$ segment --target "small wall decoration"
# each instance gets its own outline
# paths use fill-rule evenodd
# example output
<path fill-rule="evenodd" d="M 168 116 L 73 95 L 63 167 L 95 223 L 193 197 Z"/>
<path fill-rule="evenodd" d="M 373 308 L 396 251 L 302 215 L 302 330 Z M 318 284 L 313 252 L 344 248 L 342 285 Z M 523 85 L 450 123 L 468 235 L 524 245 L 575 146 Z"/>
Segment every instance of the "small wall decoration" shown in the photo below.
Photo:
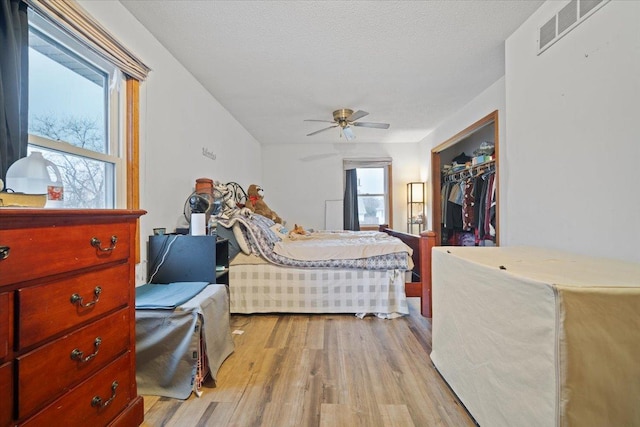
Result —
<path fill-rule="evenodd" d="M 213 160 L 216 160 L 217 156 L 214 152 L 210 151 L 205 147 L 202 147 L 202 155 Z"/>

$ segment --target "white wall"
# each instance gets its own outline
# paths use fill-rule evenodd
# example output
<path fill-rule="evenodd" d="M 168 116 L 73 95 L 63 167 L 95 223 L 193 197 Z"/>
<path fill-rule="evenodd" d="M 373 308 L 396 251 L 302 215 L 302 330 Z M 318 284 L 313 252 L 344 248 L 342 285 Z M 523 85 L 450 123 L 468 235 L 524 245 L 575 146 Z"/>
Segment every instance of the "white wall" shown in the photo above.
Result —
<path fill-rule="evenodd" d="M 182 213 L 185 200 L 193 190 L 196 178 L 207 177 L 224 182 L 235 181 L 242 183 L 258 182 L 262 179 L 261 146 L 129 12 L 117 1 L 91 1 L 83 0 L 79 3 L 119 40 L 152 69 L 148 79 L 141 84 L 140 127 L 140 208 L 149 211 L 141 220 L 142 260 L 146 259 L 146 240 L 154 227 L 164 227 L 172 231 Z M 203 148 L 217 155 L 216 161 L 203 156 Z"/>
<path fill-rule="evenodd" d="M 640 261 L 640 229 L 633 225 L 640 217 L 640 199 L 635 188 L 635 161 L 640 158 L 640 146 L 634 127 L 640 114 L 640 32 L 636 25 L 640 20 L 640 2 L 612 1 L 540 56 L 535 53 L 536 29 L 565 3 L 548 1 L 506 41 L 506 75 L 435 129 L 421 144 L 311 144 L 262 146 L 138 23 L 118 1 L 100 2 L 81 0 L 80 4 L 153 69 L 141 92 L 141 207 L 149 212 L 142 220 L 142 242 L 155 226 L 173 228 L 196 178 L 204 176 L 223 181 L 237 181 L 245 187 L 254 182 L 265 187 L 265 201 L 288 222 L 319 229 L 324 227 L 324 201 L 343 198 L 342 158 L 389 156 L 393 158 L 394 228 L 405 230 L 406 202 L 406 182 L 429 178 L 430 150 L 495 109 L 499 111 L 500 154 L 500 236 L 502 245 L 526 244 L 560 248 L 595 255 Z M 204 148 L 217 154 L 215 162 L 201 155 Z"/>
<path fill-rule="evenodd" d="M 429 159 L 422 166 L 425 170 L 421 173 L 429 177 L 428 188 L 428 200 L 432 200 L 431 169 L 430 171 L 431 150 L 454 136 L 466 128 L 494 111 L 498 110 L 499 142 L 499 180 L 500 214 L 498 227 L 501 243 L 508 230 L 508 223 L 505 219 L 506 204 L 504 188 L 508 184 L 509 166 L 505 160 L 508 149 L 508 142 L 505 127 L 505 79 L 503 76 L 457 112 L 449 117 L 430 133 L 420 144 L 421 153 L 420 158 Z M 429 229 L 433 229 L 431 204 L 427 211 Z"/>
<path fill-rule="evenodd" d="M 265 200 L 271 209 L 275 210 L 291 227 L 296 223 L 306 228 L 324 229 L 325 219 L 325 200 L 343 200 L 344 185 L 342 159 L 347 158 L 380 157 L 392 157 L 393 228 L 403 231 L 406 230 L 406 184 L 411 181 L 420 181 L 420 163 L 426 163 L 429 159 L 418 156 L 418 143 L 392 144 L 362 144 L 345 142 L 331 145 L 302 143 L 298 145 L 294 144 L 269 145 L 263 147 L 263 182 L 255 182 L 265 188 Z"/>
<path fill-rule="evenodd" d="M 508 180 L 502 201 L 507 203 L 505 222 L 509 223 L 509 231 L 502 242 L 509 245 L 533 245 L 557 248 L 592 255 L 640 262 L 640 204 L 637 163 L 640 159 L 639 123 L 640 111 L 640 2 L 613 1 L 606 5 L 539 56 L 536 52 L 536 29 L 557 12 L 564 2 L 548 1 L 506 41 L 506 85 L 508 150 L 503 165 L 508 165 Z"/>

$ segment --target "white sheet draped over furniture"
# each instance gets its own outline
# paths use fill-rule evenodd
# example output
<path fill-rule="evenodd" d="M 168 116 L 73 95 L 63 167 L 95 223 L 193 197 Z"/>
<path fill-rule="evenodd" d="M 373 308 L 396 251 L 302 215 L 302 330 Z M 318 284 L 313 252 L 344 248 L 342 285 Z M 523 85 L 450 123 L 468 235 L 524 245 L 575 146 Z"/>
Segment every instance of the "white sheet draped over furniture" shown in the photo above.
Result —
<path fill-rule="evenodd" d="M 211 377 L 216 380 L 218 371 L 223 362 L 235 349 L 229 325 L 229 300 L 226 286 L 210 284 L 194 297 L 174 309 L 136 309 L 136 376 L 139 394 L 154 395 L 185 399 L 194 391 L 198 392 L 199 380 L 198 371 L 199 365 L 208 367 Z M 201 371 L 200 375 L 207 374 Z"/>
<path fill-rule="evenodd" d="M 432 252 L 433 290 L 433 337 L 431 358 L 436 367 L 480 425 L 493 427 L 508 426 L 640 426 L 640 264 L 593 258 L 544 249 L 519 247 L 480 248 L 437 247 Z"/>

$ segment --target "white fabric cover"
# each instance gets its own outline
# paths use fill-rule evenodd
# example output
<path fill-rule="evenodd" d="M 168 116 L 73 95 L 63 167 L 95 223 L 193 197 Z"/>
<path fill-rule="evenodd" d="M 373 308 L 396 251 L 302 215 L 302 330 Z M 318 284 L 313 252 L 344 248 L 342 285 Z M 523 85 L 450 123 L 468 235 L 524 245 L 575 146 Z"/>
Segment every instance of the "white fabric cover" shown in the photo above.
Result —
<path fill-rule="evenodd" d="M 640 264 L 592 258 L 537 248 L 511 247 L 490 248 L 470 247 L 436 247 L 432 252 L 433 296 L 432 362 L 481 426 L 594 426 L 640 425 L 640 369 L 636 356 L 640 347 Z"/>
<path fill-rule="evenodd" d="M 235 349 L 229 323 L 229 300 L 226 286 L 211 284 L 200 293 L 174 310 L 164 309 L 136 309 L 136 377 L 139 394 L 156 395 L 182 399 L 188 398 L 196 384 L 195 379 L 198 360 L 200 344 L 200 327 L 206 346 L 206 355 L 212 379 L 216 380 L 219 368 L 223 362 Z"/>

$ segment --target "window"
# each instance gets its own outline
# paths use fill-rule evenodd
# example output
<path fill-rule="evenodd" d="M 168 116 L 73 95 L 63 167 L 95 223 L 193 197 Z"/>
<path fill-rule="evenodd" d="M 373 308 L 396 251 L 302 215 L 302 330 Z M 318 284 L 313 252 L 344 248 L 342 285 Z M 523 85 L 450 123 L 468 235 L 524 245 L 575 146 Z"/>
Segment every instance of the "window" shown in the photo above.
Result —
<path fill-rule="evenodd" d="M 105 208 L 124 207 L 126 200 L 126 170 L 125 153 L 120 143 L 123 99 L 118 88 L 123 87 L 124 76 L 115 66 L 69 36 L 57 27 L 30 10 L 29 16 L 29 110 L 28 115 L 29 143 L 28 152 L 41 151 L 46 158 L 56 164 L 62 176 L 64 187 L 64 206 L 74 208 Z"/>
<path fill-rule="evenodd" d="M 391 158 L 375 158 L 371 159 L 343 159 L 343 166 L 345 173 L 344 222 L 345 230 L 372 229 L 377 229 L 380 224 L 392 224 Z"/>
<path fill-rule="evenodd" d="M 370 168 L 356 168 L 357 180 L 359 221 L 361 228 L 376 227 L 381 224 L 388 224 L 389 212 L 389 208 L 387 176 L 387 167 L 374 167 Z"/>

